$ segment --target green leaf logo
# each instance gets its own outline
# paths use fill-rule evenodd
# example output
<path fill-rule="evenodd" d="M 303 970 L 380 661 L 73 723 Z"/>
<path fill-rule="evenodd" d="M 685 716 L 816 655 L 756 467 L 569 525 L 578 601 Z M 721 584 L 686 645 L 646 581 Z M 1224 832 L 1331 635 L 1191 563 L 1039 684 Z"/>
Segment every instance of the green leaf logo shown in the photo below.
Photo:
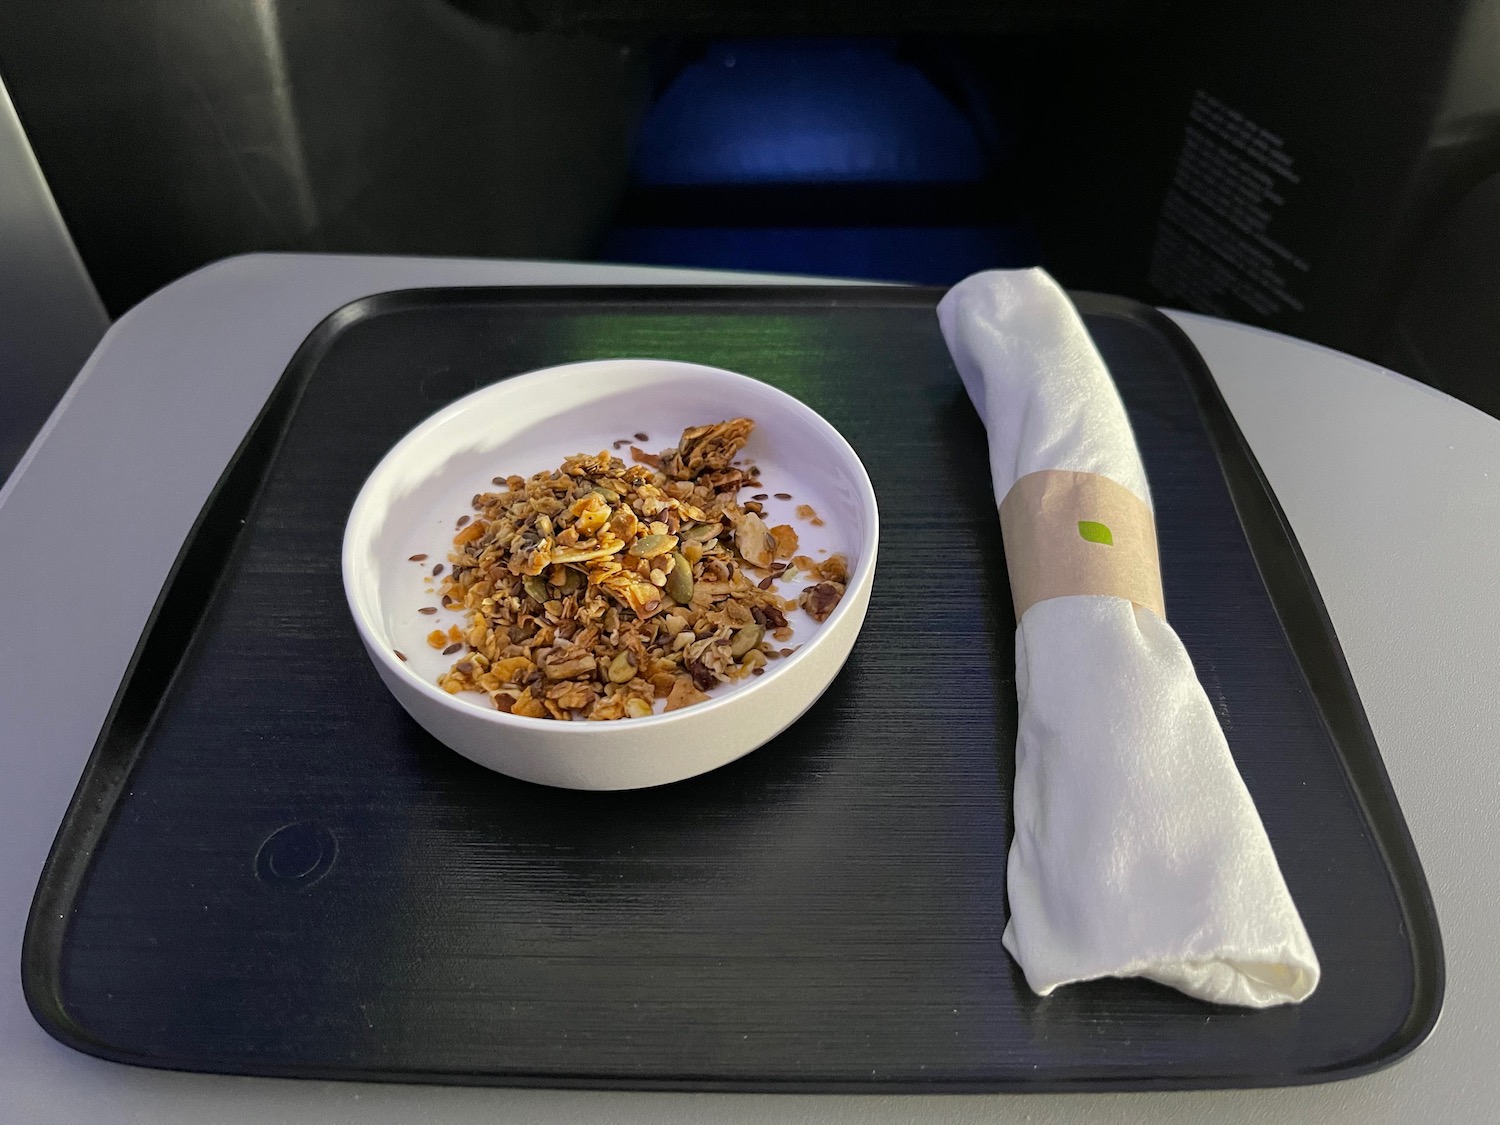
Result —
<path fill-rule="evenodd" d="M 1113 539 L 1112 534 L 1108 526 L 1102 523 L 1091 521 L 1079 521 L 1078 526 L 1079 534 L 1083 540 L 1108 546 L 1113 546 Z"/>

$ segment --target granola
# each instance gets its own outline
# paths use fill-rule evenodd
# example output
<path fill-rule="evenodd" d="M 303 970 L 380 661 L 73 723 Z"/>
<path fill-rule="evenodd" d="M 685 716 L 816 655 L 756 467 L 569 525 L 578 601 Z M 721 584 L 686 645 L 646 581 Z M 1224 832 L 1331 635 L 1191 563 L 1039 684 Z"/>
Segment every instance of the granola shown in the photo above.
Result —
<path fill-rule="evenodd" d="M 447 692 L 482 691 L 500 711 L 536 718 L 610 720 L 651 715 L 660 700 L 668 711 L 705 701 L 713 686 L 763 673 L 766 663 L 792 651 L 771 645 L 793 635 L 785 614 L 801 603 L 821 622 L 833 608 L 844 584 L 825 580 L 796 599 L 783 599 L 773 587 L 799 545 L 790 526 L 766 527 L 755 502 L 742 508 L 736 494 L 759 473 L 734 464 L 754 428 L 752 419 L 740 418 L 687 429 L 676 447 L 654 455 L 632 444 L 630 465 L 608 452 L 572 456 L 557 471 L 495 479 L 496 490 L 474 496 L 472 517 L 459 520 L 447 571 L 432 570 L 445 608 L 463 611 L 465 624 L 446 632 L 434 630 L 427 642 L 447 653 L 466 650 L 437 683 Z"/>

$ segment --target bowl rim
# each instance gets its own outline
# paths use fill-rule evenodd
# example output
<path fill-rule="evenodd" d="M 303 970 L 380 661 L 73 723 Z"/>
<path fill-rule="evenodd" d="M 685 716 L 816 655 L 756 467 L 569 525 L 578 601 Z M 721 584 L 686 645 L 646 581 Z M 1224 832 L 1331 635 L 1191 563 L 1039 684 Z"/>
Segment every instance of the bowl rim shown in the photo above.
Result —
<path fill-rule="evenodd" d="M 524 393 L 531 384 L 584 374 L 593 369 L 624 364 L 646 364 L 752 386 L 800 414 L 840 452 L 851 469 L 859 501 L 869 515 L 855 571 L 839 604 L 792 656 L 778 661 L 765 675 L 725 695 L 673 711 L 627 720 L 632 732 L 711 715 L 752 697 L 758 689 L 793 671 L 806 653 L 832 632 L 857 600 L 846 595 L 872 582 L 879 541 L 879 507 L 866 466 L 845 437 L 818 412 L 789 393 L 753 377 L 714 366 L 673 359 L 631 356 L 569 362 L 523 372 L 479 387 L 423 419 L 391 446 L 365 479 L 346 519 L 340 554 L 341 576 L 346 602 L 364 646 L 381 667 L 414 687 L 426 698 L 473 719 L 501 729 L 546 730 L 560 734 L 576 731 L 618 732 L 616 723 L 583 721 L 567 723 L 480 708 L 430 683 L 394 655 L 394 649 L 375 636 L 373 627 L 359 605 L 352 578 L 355 526 L 374 503 L 373 488 L 401 454 L 466 410 L 473 400 L 496 392 L 499 387 Z"/>

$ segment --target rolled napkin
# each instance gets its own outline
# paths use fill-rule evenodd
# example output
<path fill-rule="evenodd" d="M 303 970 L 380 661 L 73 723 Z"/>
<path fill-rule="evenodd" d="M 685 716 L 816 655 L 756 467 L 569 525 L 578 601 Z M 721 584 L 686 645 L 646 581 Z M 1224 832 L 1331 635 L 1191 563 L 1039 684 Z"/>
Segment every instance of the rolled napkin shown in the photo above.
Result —
<path fill-rule="evenodd" d="M 981 273 L 955 286 L 938 306 L 941 329 L 964 384 L 988 431 L 992 473 L 1017 608 L 1016 659 L 1019 712 L 1014 793 L 1014 835 L 1007 864 L 1011 916 L 1002 939 L 1036 993 L 1046 995 L 1060 985 L 1103 977 L 1146 977 L 1207 1001 L 1256 1007 L 1298 1002 L 1313 993 L 1320 968 L 1258 815 L 1186 651 L 1163 613 L 1149 488 L 1127 416 L 1111 378 L 1070 300 L 1046 272 L 1035 269 Z"/>

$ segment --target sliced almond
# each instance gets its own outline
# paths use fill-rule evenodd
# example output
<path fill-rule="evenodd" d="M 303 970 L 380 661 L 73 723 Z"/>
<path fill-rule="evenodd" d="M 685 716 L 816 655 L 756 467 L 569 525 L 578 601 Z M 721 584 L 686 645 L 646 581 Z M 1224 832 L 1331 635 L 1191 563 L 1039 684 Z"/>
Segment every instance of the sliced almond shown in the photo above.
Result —
<path fill-rule="evenodd" d="M 573 548 L 560 549 L 553 553 L 550 562 L 558 564 L 584 562 L 605 557 L 620 552 L 624 547 L 624 541 L 616 541 L 606 545 L 588 544 Z"/>
<path fill-rule="evenodd" d="M 768 568 L 774 560 L 774 546 L 776 541 L 771 535 L 763 520 L 753 512 L 743 512 L 735 520 L 735 544 L 741 555 L 750 565 L 760 569 Z"/>

